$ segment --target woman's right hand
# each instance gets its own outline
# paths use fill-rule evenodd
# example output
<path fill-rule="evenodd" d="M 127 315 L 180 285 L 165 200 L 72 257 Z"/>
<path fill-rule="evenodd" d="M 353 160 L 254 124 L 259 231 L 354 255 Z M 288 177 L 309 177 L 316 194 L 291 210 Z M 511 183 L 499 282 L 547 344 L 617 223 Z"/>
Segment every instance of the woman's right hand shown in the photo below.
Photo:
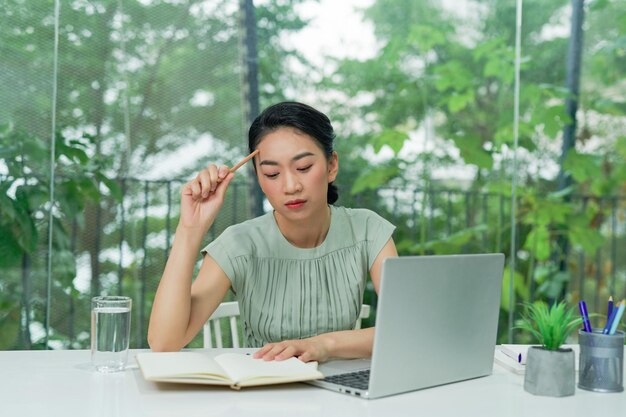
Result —
<path fill-rule="evenodd" d="M 196 177 L 183 186 L 181 194 L 181 211 L 180 215 L 179 226 L 190 228 L 202 228 L 204 233 L 208 230 L 217 216 L 224 201 L 225 193 L 234 175 L 227 166 L 216 167 L 213 163 L 206 168 L 198 173 Z"/>

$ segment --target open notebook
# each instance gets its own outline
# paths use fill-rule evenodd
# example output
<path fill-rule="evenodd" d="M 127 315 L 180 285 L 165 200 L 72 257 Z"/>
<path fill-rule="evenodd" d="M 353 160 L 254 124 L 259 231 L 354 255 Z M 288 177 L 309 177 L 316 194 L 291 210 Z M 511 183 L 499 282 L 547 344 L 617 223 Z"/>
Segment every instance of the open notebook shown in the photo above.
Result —
<path fill-rule="evenodd" d="M 157 382 L 215 385 L 225 385 L 235 389 L 251 386 L 280 384 L 307 380 L 324 377 L 317 369 L 317 362 L 304 363 L 293 357 L 284 361 L 267 361 L 252 358 L 249 354 L 239 353 L 226 353 L 215 355 L 211 352 L 198 352 L 182 351 L 180 352 L 147 352 L 137 354 L 136 358 L 143 375 L 146 380 Z"/>

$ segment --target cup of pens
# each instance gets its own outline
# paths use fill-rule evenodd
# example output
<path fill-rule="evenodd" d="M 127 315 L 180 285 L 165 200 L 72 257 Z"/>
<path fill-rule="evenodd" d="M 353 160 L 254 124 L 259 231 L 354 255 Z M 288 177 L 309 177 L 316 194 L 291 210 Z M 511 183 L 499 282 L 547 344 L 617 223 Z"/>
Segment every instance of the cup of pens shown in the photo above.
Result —
<path fill-rule="evenodd" d="M 588 320 L 585 320 L 586 310 L 583 314 L 584 328 L 579 330 L 579 345 L 580 349 L 579 360 L 579 378 L 578 387 L 589 391 L 610 393 L 623 391 L 624 359 L 624 347 L 625 337 L 624 332 L 616 330 L 624 310 L 624 300 L 615 307 L 610 306 L 607 322 L 603 329 L 591 329 Z"/>

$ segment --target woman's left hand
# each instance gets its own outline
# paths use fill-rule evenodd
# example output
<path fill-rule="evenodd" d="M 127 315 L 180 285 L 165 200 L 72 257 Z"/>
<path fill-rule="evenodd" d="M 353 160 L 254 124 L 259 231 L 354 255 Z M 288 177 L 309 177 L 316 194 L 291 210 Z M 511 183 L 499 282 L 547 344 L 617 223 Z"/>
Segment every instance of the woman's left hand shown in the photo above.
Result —
<path fill-rule="evenodd" d="M 253 358 L 261 358 L 266 361 L 277 360 L 285 360 L 291 357 L 295 357 L 303 362 L 316 361 L 323 362 L 329 359 L 329 351 L 323 338 L 319 336 L 298 340 L 288 340 L 276 343 L 269 343 L 253 354 Z"/>

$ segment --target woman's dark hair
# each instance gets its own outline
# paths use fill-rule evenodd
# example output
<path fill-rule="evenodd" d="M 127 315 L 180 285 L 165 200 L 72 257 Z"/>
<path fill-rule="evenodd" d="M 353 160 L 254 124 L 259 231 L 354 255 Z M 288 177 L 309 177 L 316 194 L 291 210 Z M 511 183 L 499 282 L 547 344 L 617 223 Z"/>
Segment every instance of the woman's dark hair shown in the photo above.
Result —
<path fill-rule="evenodd" d="M 249 151 L 253 152 L 258 144 L 264 136 L 283 127 L 292 127 L 312 137 L 319 145 L 329 160 L 333 151 L 333 142 L 335 138 L 334 130 L 328 117 L 321 112 L 305 104 L 296 102 L 282 102 L 273 105 L 265 109 L 253 122 L 250 127 L 248 135 L 249 141 Z M 330 205 L 334 203 L 338 200 L 338 188 L 330 182 L 328 186 L 327 201 Z"/>

